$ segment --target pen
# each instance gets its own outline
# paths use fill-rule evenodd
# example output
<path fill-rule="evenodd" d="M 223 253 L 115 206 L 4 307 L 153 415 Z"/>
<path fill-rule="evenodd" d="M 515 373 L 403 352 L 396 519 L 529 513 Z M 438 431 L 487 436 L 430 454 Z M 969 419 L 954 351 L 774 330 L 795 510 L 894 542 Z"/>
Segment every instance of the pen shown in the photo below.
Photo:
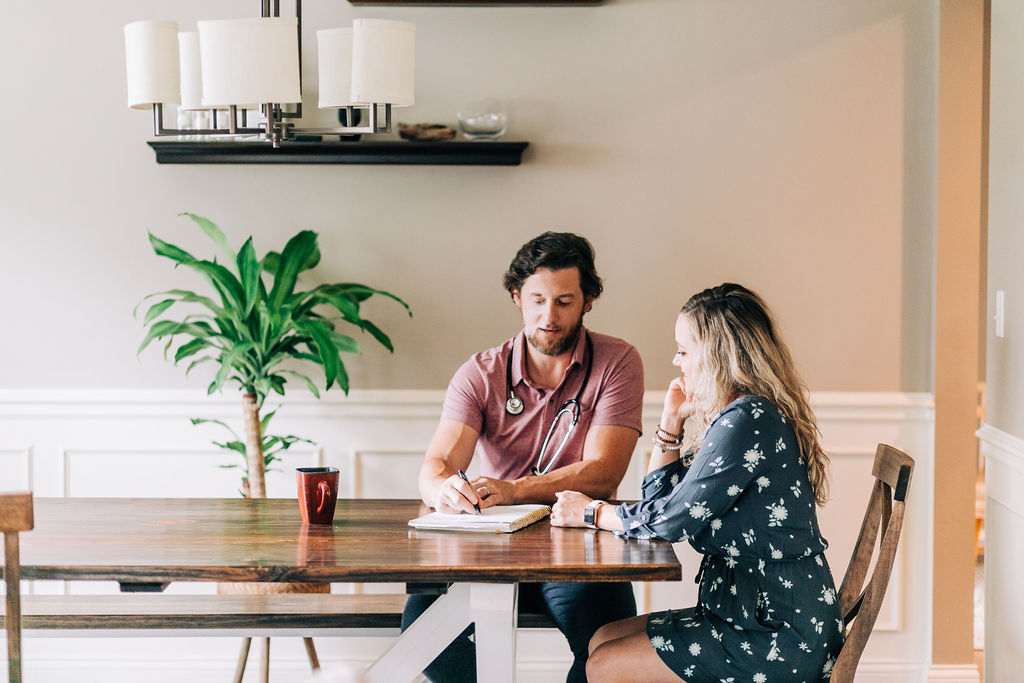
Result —
<path fill-rule="evenodd" d="M 460 468 L 458 471 L 458 476 L 468 484 L 472 486 L 470 481 L 465 473 Z M 474 507 L 477 514 L 481 514 L 481 511 L 479 505 L 474 503 Z"/>

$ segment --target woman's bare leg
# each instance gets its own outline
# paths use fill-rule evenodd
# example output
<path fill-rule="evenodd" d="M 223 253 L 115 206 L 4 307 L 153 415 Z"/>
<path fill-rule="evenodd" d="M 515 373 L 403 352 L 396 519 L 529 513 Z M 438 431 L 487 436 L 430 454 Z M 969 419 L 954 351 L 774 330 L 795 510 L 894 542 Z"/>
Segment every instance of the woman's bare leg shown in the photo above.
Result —
<path fill-rule="evenodd" d="M 589 653 L 592 654 L 597 647 L 608 641 L 613 640 L 637 633 L 645 633 L 647 620 L 649 615 L 644 614 L 639 616 L 618 620 L 601 626 L 594 634 L 591 639 L 589 646 Z"/>
<path fill-rule="evenodd" d="M 682 679 L 671 670 L 654 650 L 644 628 L 643 631 L 605 642 L 594 649 L 589 656 L 586 669 L 588 681 L 595 683 L 679 683 Z M 612 625 L 633 620 L 623 620 Z M 600 632 L 595 634 L 595 639 Z"/>

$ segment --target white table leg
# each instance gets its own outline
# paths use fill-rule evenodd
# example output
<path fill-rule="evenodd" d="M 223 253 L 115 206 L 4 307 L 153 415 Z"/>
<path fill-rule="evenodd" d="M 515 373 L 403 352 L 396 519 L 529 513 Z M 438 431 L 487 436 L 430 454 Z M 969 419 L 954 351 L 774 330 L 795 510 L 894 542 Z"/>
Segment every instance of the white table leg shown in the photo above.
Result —
<path fill-rule="evenodd" d="M 367 671 L 367 680 L 371 683 L 393 683 L 397 681 L 411 681 L 471 623 L 475 623 L 478 676 L 480 682 L 515 683 L 515 653 L 517 584 L 460 583 L 452 585 L 446 593 L 438 598 Z"/>
<path fill-rule="evenodd" d="M 514 683 L 516 666 L 517 584 L 470 584 L 470 613 L 475 626 L 477 677 L 478 682 Z"/>

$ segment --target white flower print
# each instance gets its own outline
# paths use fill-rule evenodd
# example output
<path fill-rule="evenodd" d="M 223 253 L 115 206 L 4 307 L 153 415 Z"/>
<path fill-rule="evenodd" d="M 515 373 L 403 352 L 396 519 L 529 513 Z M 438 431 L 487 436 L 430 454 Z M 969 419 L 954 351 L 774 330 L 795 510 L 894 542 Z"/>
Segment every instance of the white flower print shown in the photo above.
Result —
<path fill-rule="evenodd" d="M 712 537 L 714 537 L 716 531 L 720 530 L 722 526 L 722 522 L 721 519 L 713 519 L 710 523 Z"/>
<path fill-rule="evenodd" d="M 737 588 L 735 584 L 730 585 L 730 592 L 733 596 L 737 595 Z"/>
<path fill-rule="evenodd" d="M 751 414 L 754 419 L 758 419 L 765 411 L 760 407 L 762 405 L 759 403 L 751 403 Z"/>
<path fill-rule="evenodd" d="M 754 444 L 752 448 L 747 450 L 744 454 L 744 464 L 743 466 L 747 471 L 752 473 L 760 461 L 764 459 L 763 451 L 759 450 L 759 444 Z"/>
<path fill-rule="evenodd" d="M 673 473 L 670 478 L 669 482 L 670 486 L 674 487 L 678 484 L 679 480 L 679 478 L 678 473 Z"/>
<path fill-rule="evenodd" d="M 683 670 L 683 675 L 688 678 L 692 676 L 693 676 L 695 668 L 694 665 L 691 665 Z"/>
<path fill-rule="evenodd" d="M 735 681 L 734 677 L 729 677 L 727 678 L 721 678 L 719 679 L 719 683 L 735 683 Z"/>
<path fill-rule="evenodd" d="M 772 560 L 779 560 L 783 559 L 783 553 L 781 550 L 774 547 L 773 544 L 769 543 L 769 548 Z"/>
<path fill-rule="evenodd" d="M 766 506 L 765 509 L 770 511 L 768 526 L 771 527 L 778 527 L 782 526 L 782 522 L 788 518 L 788 512 L 784 500 L 780 498 L 778 503 Z"/>
<path fill-rule="evenodd" d="M 831 588 L 822 587 L 822 596 L 818 598 L 819 601 L 823 601 L 825 604 L 830 605 L 834 604 L 835 600 L 835 590 Z"/>
<path fill-rule="evenodd" d="M 835 661 L 830 655 L 823 666 L 822 670 L 822 674 L 825 676 L 831 675 L 830 674 L 834 665 Z"/>
<path fill-rule="evenodd" d="M 736 557 L 740 555 L 740 552 L 736 545 L 736 542 L 734 538 L 727 547 L 726 545 L 723 549 L 729 557 Z"/>
<path fill-rule="evenodd" d="M 720 642 L 722 641 L 722 636 L 720 632 L 718 632 L 716 628 L 712 627 L 711 634 L 713 638 Z"/>
<path fill-rule="evenodd" d="M 821 566 L 823 566 L 823 561 L 820 555 L 815 557 L 816 564 L 820 567 Z M 808 551 L 810 550 L 809 548 Z"/>
<path fill-rule="evenodd" d="M 733 497 L 738 496 L 742 489 L 737 485 L 734 484 L 729 486 L 726 492 L 727 496 Z"/>
<path fill-rule="evenodd" d="M 751 529 L 746 532 L 741 532 L 742 537 L 748 546 L 753 544 L 756 540 L 755 530 Z"/>
<path fill-rule="evenodd" d="M 701 647 L 698 643 L 694 642 L 690 644 L 688 649 L 690 654 L 693 656 L 698 656 L 701 652 Z"/>
<path fill-rule="evenodd" d="M 767 683 L 767 676 L 763 673 L 759 672 L 754 675 L 752 679 L 753 683 Z"/>
<path fill-rule="evenodd" d="M 663 624 L 666 622 L 667 616 L 655 617 L 652 616 L 650 619 L 650 623 L 655 624 Z"/>
<path fill-rule="evenodd" d="M 771 647 L 766 657 L 767 661 L 785 661 L 785 659 L 781 656 L 781 652 L 778 647 L 774 635 L 773 635 Z"/>
<path fill-rule="evenodd" d="M 734 426 L 728 417 L 723 417 L 718 423 L 724 427 L 730 428 L 733 428 Z"/>
<path fill-rule="evenodd" d="M 758 564 L 758 570 L 763 577 L 765 574 L 765 562 L 763 559 L 759 559 Z"/>
<path fill-rule="evenodd" d="M 805 652 L 811 652 L 811 648 L 808 646 L 806 642 L 800 642 L 798 646 L 799 649 Z"/>
<path fill-rule="evenodd" d="M 816 633 L 821 634 L 823 630 L 824 621 L 820 621 L 815 617 L 812 616 L 810 620 L 811 625 L 814 627 Z"/>
<path fill-rule="evenodd" d="M 740 648 L 749 655 L 752 654 L 750 643 L 748 641 L 740 642 Z"/>
<path fill-rule="evenodd" d="M 779 437 L 775 445 L 775 452 L 778 453 L 786 449 L 786 445 L 783 438 Z"/>
<path fill-rule="evenodd" d="M 794 485 L 790 487 L 791 490 L 794 495 L 794 497 L 799 498 L 802 492 L 801 485 L 801 481 L 797 480 Z"/>
<path fill-rule="evenodd" d="M 715 473 L 720 473 L 724 464 L 724 458 L 720 456 L 708 462 L 708 467 L 712 467 L 715 468 Z"/>
<path fill-rule="evenodd" d="M 709 518 L 713 515 L 711 512 L 703 501 L 698 501 L 690 507 L 689 513 L 692 518 L 701 520 Z"/>
<path fill-rule="evenodd" d="M 782 583 L 783 587 L 787 589 L 791 589 L 793 585 L 792 581 L 780 577 L 780 582 Z"/>
<path fill-rule="evenodd" d="M 764 488 L 770 487 L 770 482 L 769 478 L 765 476 L 760 476 L 756 481 L 758 488 L 758 493 L 762 492 Z"/>
<path fill-rule="evenodd" d="M 674 651 L 674 648 L 670 640 L 666 640 L 663 636 L 653 636 L 650 640 L 652 647 L 657 650 L 668 651 Z"/>

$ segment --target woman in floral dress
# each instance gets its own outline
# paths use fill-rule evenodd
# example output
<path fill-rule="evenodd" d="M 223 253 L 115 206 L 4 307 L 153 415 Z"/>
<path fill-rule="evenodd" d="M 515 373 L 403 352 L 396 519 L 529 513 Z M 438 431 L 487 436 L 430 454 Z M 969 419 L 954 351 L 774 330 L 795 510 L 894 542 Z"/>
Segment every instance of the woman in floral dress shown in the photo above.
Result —
<path fill-rule="evenodd" d="M 819 443 L 817 427 L 801 381 L 766 305 L 756 294 L 737 284 L 724 284 L 694 295 L 683 308 L 674 329 L 678 349 L 673 362 L 682 373 L 668 388 L 641 502 L 614 507 L 576 492 L 561 492 L 552 514 L 552 524 L 583 527 L 586 508 L 591 507 L 594 526 L 637 539 L 657 538 L 689 543 L 704 555 L 698 575 L 699 595 L 696 607 L 650 614 L 614 622 L 599 629 L 591 640 L 587 671 L 589 681 L 665 681 L 751 683 L 795 683 L 827 680 L 843 640 L 843 623 L 832 575 L 823 553 L 827 545 L 818 528 L 815 506 L 826 502 L 828 460 Z"/>

